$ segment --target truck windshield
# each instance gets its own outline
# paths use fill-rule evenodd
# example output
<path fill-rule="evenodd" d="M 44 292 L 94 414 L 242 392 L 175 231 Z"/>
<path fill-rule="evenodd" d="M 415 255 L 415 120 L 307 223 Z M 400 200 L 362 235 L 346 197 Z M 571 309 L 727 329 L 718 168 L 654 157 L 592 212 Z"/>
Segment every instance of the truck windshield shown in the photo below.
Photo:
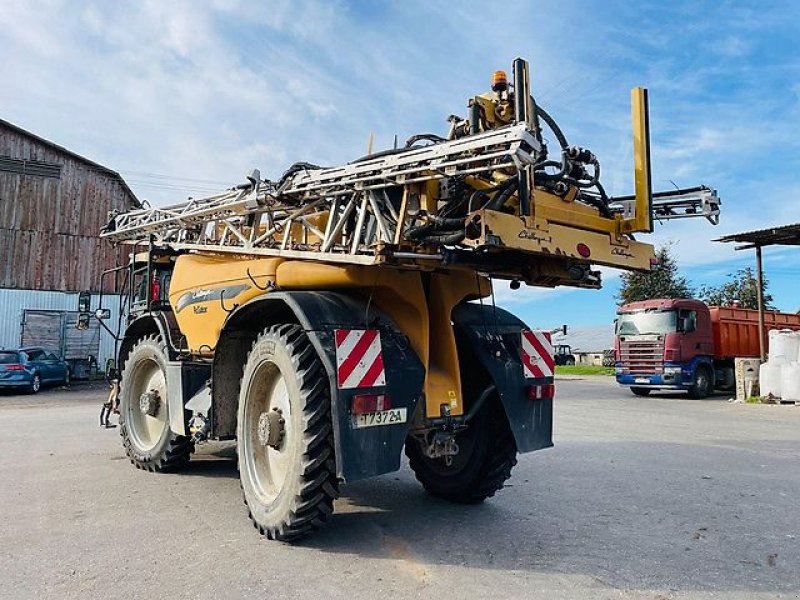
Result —
<path fill-rule="evenodd" d="M 667 311 L 647 311 L 619 314 L 617 324 L 617 335 L 623 335 L 652 334 L 662 334 L 676 331 L 677 321 L 677 313 L 673 310 Z"/>

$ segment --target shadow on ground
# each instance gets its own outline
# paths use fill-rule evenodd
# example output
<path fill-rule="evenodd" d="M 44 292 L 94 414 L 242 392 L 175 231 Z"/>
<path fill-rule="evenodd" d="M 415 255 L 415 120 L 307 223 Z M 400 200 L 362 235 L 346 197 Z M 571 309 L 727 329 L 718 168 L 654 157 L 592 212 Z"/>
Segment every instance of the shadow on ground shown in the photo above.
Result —
<path fill-rule="evenodd" d="M 507 488 L 481 506 L 454 505 L 426 495 L 406 466 L 398 473 L 344 486 L 329 526 L 297 545 L 323 552 L 402 561 L 423 573 L 429 565 L 441 565 L 586 575 L 613 587 L 641 589 L 794 593 L 800 590 L 800 553 L 794 499 L 800 497 L 800 481 L 788 475 L 800 456 L 797 440 L 743 443 L 739 440 L 719 440 L 713 444 L 623 443 L 562 443 L 558 449 L 523 458 Z M 203 456 L 184 471 L 189 476 L 239 477 L 230 447 Z M 770 465 L 761 464 L 764 449 L 772 456 Z"/>

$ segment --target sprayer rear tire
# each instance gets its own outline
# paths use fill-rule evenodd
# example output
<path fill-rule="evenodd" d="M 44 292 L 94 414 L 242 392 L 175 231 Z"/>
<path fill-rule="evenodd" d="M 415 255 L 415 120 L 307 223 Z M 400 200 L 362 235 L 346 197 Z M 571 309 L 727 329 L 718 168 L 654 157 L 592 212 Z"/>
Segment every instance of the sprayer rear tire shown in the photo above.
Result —
<path fill-rule="evenodd" d="M 237 450 L 243 498 L 254 526 L 264 535 L 271 539 L 287 541 L 300 538 L 323 526 L 333 510 L 333 502 L 338 494 L 328 381 L 324 367 L 302 328 L 296 325 L 279 325 L 266 328 L 254 342 L 248 356 L 241 381 L 237 422 Z M 266 434 L 271 430 L 280 432 L 279 441 Z M 277 412 L 282 422 L 270 415 Z"/>
<path fill-rule="evenodd" d="M 489 399 L 470 422 L 470 428 L 456 436 L 459 452 L 453 459 L 452 465 L 448 466 L 444 458 L 429 458 L 423 452 L 419 442 L 410 435 L 406 442 L 405 451 L 416 478 L 431 495 L 459 504 L 477 504 L 492 496 L 503 487 L 517 461 L 517 449 L 515 441 L 498 398 Z"/>
<path fill-rule="evenodd" d="M 136 467 L 154 472 L 176 471 L 187 464 L 194 447 L 190 437 L 178 435 L 169 428 L 169 407 L 166 390 L 166 347 L 160 336 L 150 335 L 139 340 L 127 356 L 120 380 L 120 432 L 127 455 Z M 140 402 L 141 394 L 157 391 L 159 399 L 152 415 L 143 413 Z"/>

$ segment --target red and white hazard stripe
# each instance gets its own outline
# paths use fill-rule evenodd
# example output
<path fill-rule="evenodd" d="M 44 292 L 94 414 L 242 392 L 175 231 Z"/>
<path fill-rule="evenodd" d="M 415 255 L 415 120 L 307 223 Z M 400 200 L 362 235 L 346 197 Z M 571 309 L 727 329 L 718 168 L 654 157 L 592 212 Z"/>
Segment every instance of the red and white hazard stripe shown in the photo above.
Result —
<path fill-rule="evenodd" d="M 553 348 L 549 332 L 535 331 L 526 331 L 521 332 L 521 357 L 524 375 L 525 378 L 533 378 L 552 377 L 554 372 L 554 363 Z"/>
<path fill-rule="evenodd" d="M 336 329 L 335 336 L 337 371 L 337 382 L 339 389 L 347 389 L 382 386 L 386 385 L 380 333 L 377 329 L 357 330 Z"/>

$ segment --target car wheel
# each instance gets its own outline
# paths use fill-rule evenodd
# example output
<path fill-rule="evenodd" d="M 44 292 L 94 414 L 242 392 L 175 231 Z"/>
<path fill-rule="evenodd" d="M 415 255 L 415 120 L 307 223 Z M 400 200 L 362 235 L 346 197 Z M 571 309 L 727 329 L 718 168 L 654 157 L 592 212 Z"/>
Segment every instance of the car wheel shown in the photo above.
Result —
<path fill-rule="evenodd" d="M 41 387 L 41 378 L 38 373 L 34 373 L 32 377 L 31 382 L 29 386 L 29 392 L 32 394 L 36 394 L 40 391 Z"/>

